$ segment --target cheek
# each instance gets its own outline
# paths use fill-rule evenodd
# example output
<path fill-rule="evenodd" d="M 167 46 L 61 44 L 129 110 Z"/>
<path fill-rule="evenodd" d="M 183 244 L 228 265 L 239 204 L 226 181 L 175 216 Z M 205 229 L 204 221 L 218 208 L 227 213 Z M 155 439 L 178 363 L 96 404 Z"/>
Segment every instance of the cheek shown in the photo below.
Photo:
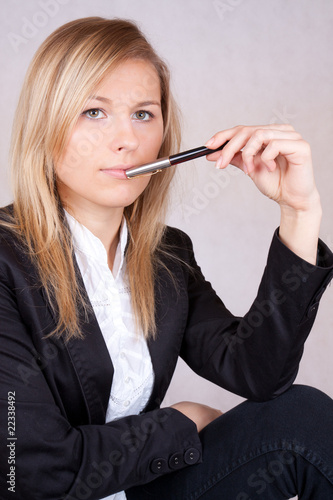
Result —
<path fill-rule="evenodd" d="M 164 135 L 164 128 L 163 123 L 162 121 L 159 129 L 156 133 L 155 141 L 156 143 L 156 147 L 159 152 L 159 150 L 162 144 Z"/>
<path fill-rule="evenodd" d="M 66 150 L 55 166 L 55 173 L 59 188 L 59 183 L 63 185 L 63 189 L 66 186 L 72 190 L 77 191 L 81 191 L 89 188 L 93 181 L 92 174 L 92 170 L 89 165 L 89 162 L 80 155 L 74 154 L 70 147 L 66 149 Z"/>
<path fill-rule="evenodd" d="M 93 153 L 93 146 L 92 142 L 87 140 L 83 135 L 78 125 L 74 130 L 68 141 L 66 146 L 60 158 L 57 163 L 56 171 L 60 177 L 60 175 L 65 175 L 66 173 L 74 175 L 77 169 L 81 170 L 89 162 L 89 158 Z"/>
<path fill-rule="evenodd" d="M 136 179 L 132 179 L 128 181 L 130 182 L 134 181 L 133 184 L 133 190 L 135 197 L 136 198 L 140 196 L 146 188 L 150 182 L 151 176 L 142 176 L 144 177 L 139 177 Z M 135 186 L 134 184 L 135 182 Z"/>
<path fill-rule="evenodd" d="M 141 144 L 142 149 L 148 157 L 147 161 L 151 161 L 155 160 L 160 149 L 162 144 L 163 138 L 163 126 L 161 126 L 151 131 L 147 135 L 147 131 L 143 131 L 142 135 Z"/>
<path fill-rule="evenodd" d="M 92 179 L 89 173 L 89 169 L 85 169 L 82 163 L 72 158 L 68 158 L 64 157 L 55 167 L 55 172 L 57 180 L 58 189 L 61 185 L 63 189 L 66 187 L 74 191 L 80 192 L 84 192 L 84 190 L 88 190 L 90 185 L 92 184 Z"/>
<path fill-rule="evenodd" d="M 72 156 L 68 150 L 67 154 L 62 156 L 55 166 L 55 173 L 58 180 L 66 184 L 70 184 L 75 183 L 79 180 L 83 181 L 84 177 L 86 177 L 86 172 L 84 171 L 84 167 L 77 157 Z M 85 172 L 85 176 L 81 175 Z"/>

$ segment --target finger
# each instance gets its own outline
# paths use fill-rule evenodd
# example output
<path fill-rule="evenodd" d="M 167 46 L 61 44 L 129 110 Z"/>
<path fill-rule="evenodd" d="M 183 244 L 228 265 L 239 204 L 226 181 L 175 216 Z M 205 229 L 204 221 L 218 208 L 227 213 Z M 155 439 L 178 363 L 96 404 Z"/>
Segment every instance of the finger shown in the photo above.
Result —
<path fill-rule="evenodd" d="M 229 141 L 226 145 L 221 152 L 212 154 L 207 156 L 208 161 L 216 161 L 216 169 L 224 168 L 230 164 L 235 156 L 243 147 L 253 131 L 251 127 L 245 126 L 238 126 L 231 129 L 225 131 L 219 132 L 212 138 L 215 141 L 206 143 L 211 148 L 215 148 L 219 147 L 220 143 L 223 142 Z M 240 167 L 240 164 L 235 165 Z"/>
<path fill-rule="evenodd" d="M 231 162 L 226 164 L 225 165 L 223 154 L 221 153 L 216 157 L 218 153 L 214 153 L 214 159 L 213 157 L 211 161 L 216 161 L 216 169 L 220 169 L 225 168 L 230 164 L 240 169 L 246 173 L 247 175 L 247 169 L 246 171 L 245 166 L 242 158 L 242 154 L 241 152 L 237 152 L 233 157 Z M 206 157 L 209 161 L 212 155 L 210 155 Z"/>
<path fill-rule="evenodd" d="M 205 144 L 205 146 L 211 149 L 215 149 L 222 145 L 225 142 L 229 140 L 241 130 L 245 126 L 235 126 L 235 127 L 218 132 L 211 137 Z"/>
<path fill-rule="evenodd" d="M 227 140 L 228 140 L 232 137 L 237 133 L 248 130 L 250 133 L 258 129 L 278 130 L 285 131 L 294 131 L 293 125 L 288 124 L 273 124 L 269 125 L 250 126 L 240 125 L 218 132 L 211 137 L 205 144 L 206 147 L 213 149 L 215 149 L 221 145 Z"/>
<path fill-rule="evenodd" d="M 277 150 L 281 147 L 280 141 L 289 141 L 294 144 L 294 148 L 298 149 L 296 144 L 301 138 L 300 134 L 294 131 L 284 131 L 257 129 L 253 134 L 244 147 L 242 153 L 243 160 L 247 170 L 250 174 L 255 168 L 255 157 L 259 155 L 261 160 L 267 167 L 269 171 L 275 168 L 275 158 L 282 152 Z M 274 151 L 278 152 L 274 157 Z"/>
<path fill-rule="evenodd" d="M 240 151 L 241 152 L 237 152 L 232 159 L 232 161 L 228 164 L 232 165 L 241 170 L 246 174 L 248 173 L 248 172 L 245 165 L 244 164 L 242 156 L 242 152 Z M 221 168 L 217 162 L 216 168 Z"/>
<path fill-rule="evenodd" d="M 206 142 L 206 146 L 212 149 L 216 148 L 228 140 L 230 142 L 224 147 L 222 152 L 212 154 L 207 156 L 208 161 L 217 161 L 217 168 L 224 168 L 230 163 L 234 164 L 233 161 L 235 154 L 242 150 L 253 137 L 252 143 L 256 145 L 254 148 L 256 155 L 262 146 L 267 144 L 269 139 L 276 137 L 284 137 L 283 133 L 292 138 L 297 139 L 302 137 L 294 131 L 293 127 L 289 124 L 273 124 L 275 125 L 253 126 L 237 126 L 227 130 L 216 133 L 210 140 Z M 251 158 L 249 158 L 250 170 L 254 169 L 251 162 Z"/>
<path fill-rule="evenodd" d="M 274 161 L 279 155 L 284 156 L 290 165 L 294 165 L 299 166 L 304 164 L 306 160 L 309 160 L 311 156 L 310 146 L 306 141 L 302 140 L 295 141 L 289 139 L 277 140 L 269 141 L 269 143 L 262 153 L 261 158 L 264 163 L 268 163 Z"/>

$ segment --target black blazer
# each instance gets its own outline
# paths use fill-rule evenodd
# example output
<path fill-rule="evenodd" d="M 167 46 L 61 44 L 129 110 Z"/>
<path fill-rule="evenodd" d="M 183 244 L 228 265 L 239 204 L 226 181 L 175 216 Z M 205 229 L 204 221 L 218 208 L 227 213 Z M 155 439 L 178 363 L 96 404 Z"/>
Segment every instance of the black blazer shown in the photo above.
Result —
<path fill-rule="evenodd" d="M 159 270 L 156 287 L 158 337 L 148 342 L 156 379 L 153 392 L 144 412 L 105 424 L 105 418 L 114 368 L 93 312 L 86 322 L 82 319 L 83 340 L 72 340 L 66 344 L 62 339 L 45 337 L 55 328 L 55 319 L 38 281 L 35 268 L 13 235 L 2 227 L 0 234 L 0 402 L 1 462 L 0 497 L 30 500 L 52 500 L 82 498 L 99 499 L 120 490 L 151 481 L 158 475 L 199 462 L 201 458 L 201 445 L 194 423 L 176 410 L 160 407 L 174 372 L 178 356 L 182 357 L 196 373 L 226 389 L 247 398 L 260 401 L 275 397 L 287 389 L 295 379 L 305 340 L 314 321 L 320 297 L 333 275 L 333 255 L 321 241 L 318 266 L 312 266 L 303 261 L 286 248 L 275 233 L 257 298 L 244 318 L 234 317 L 226 308 L 205 279 L 196 263 L 189 238 L 179 230 L 168 228 L 165 237 L 172 255 L 162 257 L 174 278 L 163 268 Z M 10 489 L 14 483 L 15 494 Z"/>

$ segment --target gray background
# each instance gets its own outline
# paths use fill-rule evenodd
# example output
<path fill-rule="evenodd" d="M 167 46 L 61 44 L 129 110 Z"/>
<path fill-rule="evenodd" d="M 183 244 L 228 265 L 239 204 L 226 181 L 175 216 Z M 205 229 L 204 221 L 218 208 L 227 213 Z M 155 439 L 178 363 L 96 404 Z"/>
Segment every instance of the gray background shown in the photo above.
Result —
<path fill-rule="evenodd" d="M 329 0 L 182 0 L 81 0 L 2 0 L 1 60 L 0 205 L 12 201 L 8 180 L 8 151 L 12 119 L 23 78 L 32 56 L 45 37 L 61 24 L 76 18 L 94 15 L 125 18 L 137 21 L 157 50 L 169 64 L 172 72 L 172 87 L 183 114 L 183 148 L 200 146 L 216 131 L 239 124 L 290 123 L 311 143 L 318 187 L 321 193 L 324 212 L 321 237 L 333 248 L 332 200 L 333 74 L 332 48 L 333 44 L 333 2 Z M 198 261 L 204 272 L 231 311 L 239 315 L 244 314 L 254 298 L 264 266 L 272 234 L 279 222 L 279 208 L 259 193 L 246 176 L 231 167 L 222 172 L 215 171 L 213 164 L 201 159 L 179 168 L 173 191 L 173 202 L 168 223 L 182 228 L 192 237 Z M 332 309 L 333 287 L 329 287 L 323 298 L 314 328 L 307 343 L 297 382 L 316 386 L 333 396 L 333 334 L 333 316 Z M 212 405 L 224 411 L 242 399 L 198 378 L 180 361 L 165 401 L 166 405 L 181 400 L 192 400 Z"/>

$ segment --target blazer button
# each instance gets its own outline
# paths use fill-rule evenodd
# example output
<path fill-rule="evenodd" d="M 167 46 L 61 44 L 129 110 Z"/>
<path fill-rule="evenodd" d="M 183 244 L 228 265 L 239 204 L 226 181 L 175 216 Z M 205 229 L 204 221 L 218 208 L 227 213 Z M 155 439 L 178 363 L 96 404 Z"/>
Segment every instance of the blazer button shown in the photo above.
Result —
<path fill-rule="evenodd" d="M 194 464 L 198 462 L 200 458 L 200 451 L 195 448 L 189 448 L 184 454 L 184 460 L 186 464 Z"/>
<path fill-rule="evenodd" d="M 177 469 L 182 468 L 184 465 L 183 453 L 174 453 L 169 459 L 169 467 L 174 470 Z"/>
<path fill-rule="evenodd" d="M 150 467 L 152 472 L 156 474 L 161 474 L 166 472 L 169 470 L 166 459 L 161 458 L 157 458 L 152 461 Z"/>

